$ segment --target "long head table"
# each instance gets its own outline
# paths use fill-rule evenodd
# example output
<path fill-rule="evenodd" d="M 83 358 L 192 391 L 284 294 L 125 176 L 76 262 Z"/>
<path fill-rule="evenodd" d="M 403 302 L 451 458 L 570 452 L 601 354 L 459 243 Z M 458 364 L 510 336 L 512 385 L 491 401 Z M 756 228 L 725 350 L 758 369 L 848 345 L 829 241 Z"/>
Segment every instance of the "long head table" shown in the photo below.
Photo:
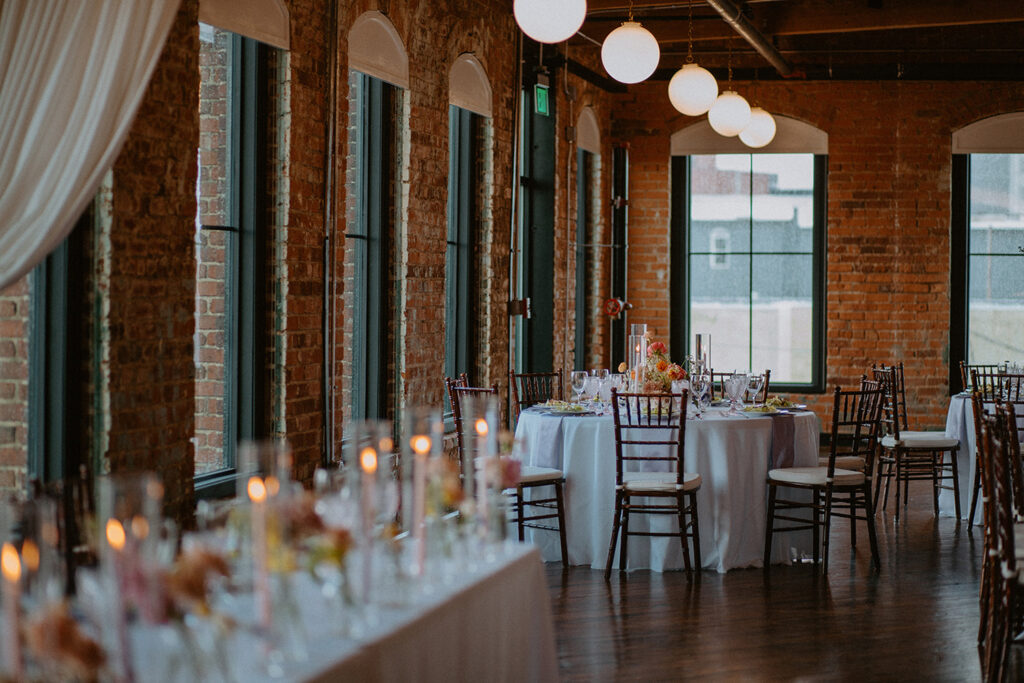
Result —
<path fill-rule="evenodd" d="M 726 417 L 724 409 L 710 409 L 702 419 L 687 419 L 685 439 L 685 470 L 701 474 L 703 481 L 698 497 L 703 568 L 724 572 L 732 568 L 762 566 L 766 517 L 766 476 L 774 452 L 789 449 L 784 465 L 813 466 L 817 464 L 820 427 L 815 413 L 805 411 L 770 417 L 754 414 Z M 613 519 L 615 482 L 614 418 L 607 415 L 554 415 L 535 407 L 520 414 L 515 437 L 525 440 L 530 465 L 561 468 L 566 474 L 567 535 L 570 564 L 604 568 Z M 629 543 L 629 569 L 647 568 L 659 571 L 683 567 L 682 551 L 678 539 L 637 537 Z M 793 556 L 810 555 L 812 535 L 808 532 L 775 535 L 772 562 L 789 562 Z M 671 530 L 676 522 L 667 516 L 637 516 L 630 520 L 631 529 Z M 534 531 L 531 539 L 540 546 L 545 561 L 560 559 L 556 534 Z"/>

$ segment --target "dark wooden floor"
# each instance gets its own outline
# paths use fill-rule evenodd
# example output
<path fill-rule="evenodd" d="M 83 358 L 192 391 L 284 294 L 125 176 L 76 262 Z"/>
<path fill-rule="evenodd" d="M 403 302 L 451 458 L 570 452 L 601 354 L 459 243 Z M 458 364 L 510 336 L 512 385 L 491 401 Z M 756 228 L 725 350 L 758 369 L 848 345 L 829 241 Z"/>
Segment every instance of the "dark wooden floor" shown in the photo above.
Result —
<path fill-rule="evenodd" d="M 834 531 L 828 578 L 817 578 L 812 566 L 773 567 L 767 578 L 761 569 L 734 570 L 724 575 L 702 571 L 699 582 L 689 583 L 684 572 L 633 572 L 605 583 L 601 571 L 575 567 L 563 573 L 559 564 L 547 565 L 561 674 L 564 680 L 721 680 L 980 681 L 977 648 L 979 562 L 983 530 L 932 516 L 930 486 L 912 487 L 910 508 L 897 529 L 889 513 L 876 516 L 882 562 L 881 573 L 871 571 L 866 533 L 861 522 L 857 550 L 850 550 L 847 521 L 839 520 Z"/>

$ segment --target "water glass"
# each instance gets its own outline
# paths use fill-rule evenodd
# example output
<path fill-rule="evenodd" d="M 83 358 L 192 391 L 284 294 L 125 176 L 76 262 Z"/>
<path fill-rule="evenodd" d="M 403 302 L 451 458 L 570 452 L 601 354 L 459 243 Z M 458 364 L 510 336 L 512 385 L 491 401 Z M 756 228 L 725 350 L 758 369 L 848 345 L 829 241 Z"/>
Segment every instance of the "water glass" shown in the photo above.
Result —
<path fill-rule="evenodd" d="M 586 371 L 577 370 L 571 372 L 571 385 L 573 390 L 577 396 L 576 401 L 577 403 L 581 402 L 582 393 L 584 392 L 588 374 Z"/>
<path fill-rule="evenodd" d="M 746 389 L 749 401 L 753 404 L 757 403 L 758 397 L 764 385 L 765 379 L 764 374 L 750 374 L 748 377 L 748 381 Z"/>
<path fill-rule="evenodd" d="M 725 384 L 726 393 L 730 401 L 730 414 L 738 414 L 743 407 L 742 396 L 748 385 L 748 379 L 746 374 L 740 373 L 734 373 L 727 378 Z"/>

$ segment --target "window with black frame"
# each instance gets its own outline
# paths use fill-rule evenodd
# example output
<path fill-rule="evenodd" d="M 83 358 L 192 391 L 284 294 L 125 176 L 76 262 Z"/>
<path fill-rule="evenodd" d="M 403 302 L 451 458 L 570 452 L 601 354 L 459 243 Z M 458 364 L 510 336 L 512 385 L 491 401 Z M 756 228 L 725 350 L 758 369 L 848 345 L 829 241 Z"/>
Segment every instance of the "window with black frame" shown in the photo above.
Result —
<path fill-rule="evenodd" d="M 257 415 L 261 392 L 262 365 L 257 359 L 261 345 L 265 294 L 263 274 L 267 225 L 265 117 L 268 106 L 268 59 L 272 50 L 256 41 L 209 25 L 200 24 L 200 127 L 199 172 L 197 181 L 195 339 L 194 347 L 196 424 L 195 431 L 195 469 L 197 493 L 216 495 L 233 491 L 232 478 L 238 441 L 261 437 L 263 428 Z"/>
<path fill-rule="evenodd" d="M 447 222 L 445 327 L 445 376 L 456 377 L 463 373 L 471 374 L 474 358 L 475 342 L 473 335 L 474 304 L 477 290 L 475 276 L 475 256 L 478 183 L 481 176 L 478 171 L 480 116 L 460 107 L 449 106 L 449 166 Z"/>
<path fill-rule="evenodd" d="M 954 318 L 951 322 L 952 338 L 951 365 L 956 369 L 958 360 L 964 359 L 970 364 L 996 364 L 1004 361 L 1021 362 L 1024 358 L 1024 194 L 1024 154 L 966 154 L 954 156 L 953 172 L 954 204 L 953 258 Z M 964 347 L 957 350 L 958 340 Z"/>
<path fill-rule="evenodd" d="M 687 156 L 684 171 L 674 176 L 674 193 L 679 193 L 685 221 L 685 254 L 675 255 L 673 273 L 685 272 L 685 303 L 673 302 L 673 316 L 683 314 L 689 342 L 698 333 L 711 335 L 711 363 L 716 371 L 772 369 L 772 389 L 814 391 L 823 389 L 824 200 L 826 157 L 809 154 L 713 154 Z"/>
<path fill-rule="evenodd" d="M 394 418 L 394 401 L 397 394 L 397 323 L 398 285 L 395 269 L 398 155 L 398 125 L 402 90 L 382 80 L 353 70 L 349 82 L 351 108 L 354 124 L 350 128 L 350 154 L 349 185 L 352 220 L 346 233 L 345 276 L 346 337 L 349 351 L 343 363 L 347 384 L 348 420 Z"/>

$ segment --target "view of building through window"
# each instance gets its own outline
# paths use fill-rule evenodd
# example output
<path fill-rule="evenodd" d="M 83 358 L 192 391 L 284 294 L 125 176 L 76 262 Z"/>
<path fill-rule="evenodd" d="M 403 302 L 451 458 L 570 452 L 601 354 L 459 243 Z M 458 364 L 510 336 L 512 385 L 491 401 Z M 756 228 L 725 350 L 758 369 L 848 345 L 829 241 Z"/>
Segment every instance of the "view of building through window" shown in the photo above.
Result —
<path fill-rule="evenodd" d="M 195 473 L 199 475 L 228 467 L 225 447 L 229 440 L 228 409 L 231 403 L 229 375 L 231 344 L 229 285 L 237 234 L 230 229 L 237 224 L 232 205 L 231 170 L 232 147 L 231 86 L 232 33 L 206 25 L 200 25 L 200 141 L 197 191 L 196 244 L 197 273 L 195 320 L 196 324 L 194 354 L 196 384 Z"/>
<path fill-rule="evenodd" d="M 1024 243 L 1024 154 L 971 154 L 970 159 L 969 232 L 968 336 L 967 358 L 969 363 L 994 363 L 1006 360 L 1016 361 L 1024 356 L 1024 344 L 1019 331 L 1024 328 L 1024 253 L 1019 249 Z"/>
<path fill-rule="evenodd" d="M 757 155 L 696 155 L 690 157 L 689 220 L 689 331 L 712 335 L 712 365 L 716 371 L 772 369 L 772 383 L 801 384 L 812 383 L 813 343 L 814 239 L 814 156 L 810 154 L 765 154 Z"/>

